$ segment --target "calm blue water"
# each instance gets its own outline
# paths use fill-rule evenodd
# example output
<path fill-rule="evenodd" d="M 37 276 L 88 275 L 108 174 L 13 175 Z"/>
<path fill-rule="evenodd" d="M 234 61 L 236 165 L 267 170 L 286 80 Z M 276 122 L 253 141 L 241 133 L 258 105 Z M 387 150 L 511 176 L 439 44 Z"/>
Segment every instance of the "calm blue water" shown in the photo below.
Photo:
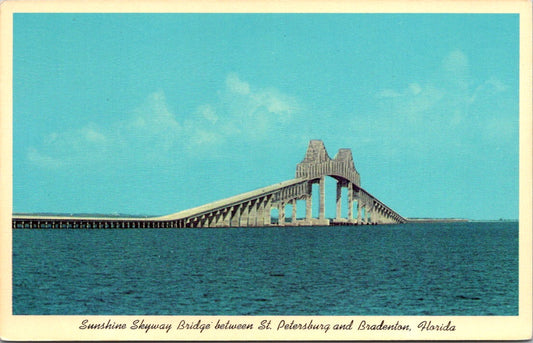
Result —
<path fill-rule="evenodd" d="M 13 230 L 13 313 L 29 315 L 135 315 L 428 315 L 518 315 L 518 225 L 515 221 L 489 223 L 413 224 L 385 226 L 207 229 L 55 230 Z"/>

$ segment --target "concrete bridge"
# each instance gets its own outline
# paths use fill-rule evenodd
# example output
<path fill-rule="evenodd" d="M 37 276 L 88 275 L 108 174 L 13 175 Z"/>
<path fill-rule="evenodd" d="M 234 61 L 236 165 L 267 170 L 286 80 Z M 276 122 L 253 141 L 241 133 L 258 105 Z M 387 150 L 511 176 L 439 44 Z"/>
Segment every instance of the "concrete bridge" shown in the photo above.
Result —
<path fill-rule="evenodd" d="M 405 223 L 407 220 L 391 209 L 361 187 L 359 174 L 355 168 L 351 149 L 340 149 L 334 158 L 330 158 L 321 140 L 311 140 L 304 158 L 296 167 L 296 177 L 290 180 L 176 213 L 160 217 L 140 218 L 113 218 L 13 215 L 13 228 L 189 228 L 226 227 L 239 227 L 341 225 L 387 224 Z M 336 216 L 333 220 L 325 217 L 325 176 L 330 176 L 336 180 Z M 313 184 L 319 184 L 319 212 L 316 218 L 312 216 Z M 347 216 L 342 218 L 342 188 L 347 188 Z M 297 217 L 297 203 L 300 199 L 305 201 L 305 217 Z M 277 209 L 278 220 L 272 220 L 271 209 Z M 286 213 L 286 205 L 291 205 L 291 213 Z"/>

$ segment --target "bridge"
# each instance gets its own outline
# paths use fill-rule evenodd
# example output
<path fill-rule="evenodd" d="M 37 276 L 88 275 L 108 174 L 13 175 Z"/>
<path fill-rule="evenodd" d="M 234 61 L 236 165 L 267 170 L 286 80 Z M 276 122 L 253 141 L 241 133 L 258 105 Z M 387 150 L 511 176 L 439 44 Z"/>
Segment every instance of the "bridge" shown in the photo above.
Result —
<path fill-rule="evenodd" d="M 304 159 L 297 165 L 295 178 L 290 180 L 172 214 L 158 217 L 127 218 L 18 215 L 13 215 L 12 224 L 14 228 L 77 228 L 96 229 L 119 228 L 207 228 L 240 227 L 359 225 L 404 223 L 408 221 L 361 187 L 359 174 L 355 168 L 351 149 L 340 149 L 332 160 L 328 154 L 322 140 L 310 140 Z M 336 180 L 336 217 L 331 219 L 325 217 L 325 179 L 326 175 Z M 319 193 L 318 216 L 312 217 L 313 184 L 318 184 Z M 342 189 L 347 188 L 347 216 L 342 218 Z M 305 201 L 305 217 L 297 217 L 297 201 Z M 278 215 L 277 220 L 271 216 L 272 209 L 277 209 Z M 286 206 L 291 204 L 291 213 L 286 213 Z"/>

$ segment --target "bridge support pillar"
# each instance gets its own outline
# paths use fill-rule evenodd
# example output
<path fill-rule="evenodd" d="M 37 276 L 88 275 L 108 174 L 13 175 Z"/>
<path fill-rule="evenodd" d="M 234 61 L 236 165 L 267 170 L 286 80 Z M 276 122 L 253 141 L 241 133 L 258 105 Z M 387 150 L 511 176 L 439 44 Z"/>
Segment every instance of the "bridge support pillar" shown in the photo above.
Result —
<path fill-rule="evenodd" d="M 319 183 L 320 193 L 319 212 L 319 219 L 325 219 L 325 178 L 323 175 L 320 179 Z"/>
<path fill-rule="evenodd" d="M 257 226 L 257 200 L 253 200 L 255 201 L 250 202 L 249 206 L 248 221 L 248 226 L 253 227 Z"/>
<path fill-rule="evenodd" d="M 341 218 L 341 214 L 342 194 L 342 183 L 339 181 L 337 181 L 336 186 L 336 220 L 340 220 Z"/>
<path fill-rule="evenodd" d="M 239 225 L 240 227 L 244 227 L 248 226 L 249 210 L 250 203 L 244 203 L 240 205 L 240 208 L 238 213 L 240 214 L 239 221 Z"/>
<path fill-rule="evenodd" d="M 229 226 L 229 221 L 226 220 L 228 215 L 229 209 L 224 209 L 226 210 L 220 210 L 217 216 L 217 218 L 216 227 L 220 227 Z"/>
<path fill-rule="evenodd" d="M 230 221 L 230 226 L 233 227 L 238 227 L 239 225 L 239 217 L 240 207 L 243 205 L 235 205 L 237 206 L 232 206 L 231 210 Z"/>
<path fill-rule="evenodd" d="M 306 220 L 307 224 L 310 224 L 312 217 L 312 196 L 310 192 L 309 195 L 307 195 L 305 199 L 306 203 Z"/>
<path fill-rule="evenodd" d="M 229 227 L 231 223 L 230 224 L 231 216 L 231 215 L 232 207 L 228 208 L 221 214 L 222 224 L 221 226 L 224 227 Z"/>
<path fill-rule="evenodd" d="M 265 199 L 263 198 L 259 198 L 256 204 L 256 211 L 255 215 L 256 219 L 256 225 L 259 226 L 264 226 L 264 205 Z"/>
<path fill-rule="evenodd" d="M 272 202 L 270 197 L 266 199 L 265 200 L 263 204 L 263 225 L 267 226 L 271 225 L 271 210 Z"/>
<path fill-rule="evenodd" d="M 348 195 L 347 193 L 348 199 L 348 208 L 347 217 L 349 223 L 353 222 L 353 184 L 350 182 L 348 182 Z"/>
<path fill-rule="evenodd" d="M 296 205 L 297 207 L 297 203 L 296 199 L 292 199 L 294 200 L 291 200 L 292 208 L 291 221 L 291 225 L 296 225 L 297 217 L 297 210 Z"/>
<path fill-rule="evenodd" d="M 278 205 L 278 225 L 280 226 L 284 226 L 285 224 L 285 205 L 287 205 L 283 202 L 279 202 Z"/>
<path fill-rule="evenodd" d="M 207 219 L 204 227 L 213 227 L 216 220 L 215 215 L 216 214 L 207 214 Z M 174 222 L 172 222 L 171 225 L 172 228 L 174 228 L 176 227 L 176 223 Z"/>
<path fill-rule="evenodd" d="M 362 223 L 362 205 L 360 199 L 358 199 L 357 206 L 357 222 L 360 226 Z"/>

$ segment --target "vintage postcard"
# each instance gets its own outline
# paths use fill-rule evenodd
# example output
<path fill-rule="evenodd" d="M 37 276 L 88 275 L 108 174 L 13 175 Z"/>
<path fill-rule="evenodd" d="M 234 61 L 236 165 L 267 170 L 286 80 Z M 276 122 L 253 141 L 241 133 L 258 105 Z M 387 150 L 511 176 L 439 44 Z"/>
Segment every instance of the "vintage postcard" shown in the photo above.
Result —
<path fill-rule="evenodd" d="M 0 4 L 1 36 L 1 215 L 0 336 L 3 340 L 46 341 L 142 340 L 197 341 L 526 340 L 532 334 L 532 1 L 188 1 L 7 1 Z"/>

